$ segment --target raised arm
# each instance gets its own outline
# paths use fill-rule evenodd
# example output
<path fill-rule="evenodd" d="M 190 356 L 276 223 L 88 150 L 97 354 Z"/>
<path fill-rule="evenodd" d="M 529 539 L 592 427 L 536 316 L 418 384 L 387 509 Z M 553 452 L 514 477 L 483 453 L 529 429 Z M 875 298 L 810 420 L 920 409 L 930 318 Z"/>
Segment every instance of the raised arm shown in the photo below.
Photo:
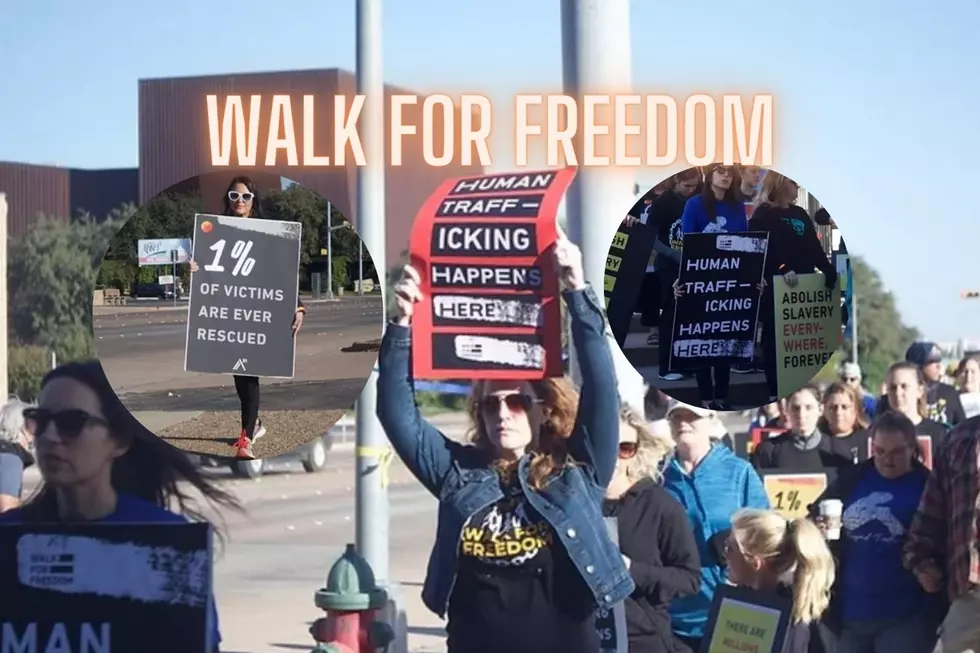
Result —
<path fill-rule="evenodd" d="M 421 298 L 417 274 L 410 266 L 406 266 L 403 278 L 395 287 L 399 316 L 396 323 L 389 324 L 383 338 L 379 358 L 379 375 L 377 383 L 377 415 L 395 451 L 413 474 L 437 499 L 443 482 L 453 463 L 454 451 L 464 446 L 452 441 L 421 417 L 416 404 L 411 372 L 411 331 L 410 322 L 415 302 Z"/>
<path fill-rule="evenodd" d="M 568 441 L 569 453 L 578 461 L 592 466 L 597 483 L 605 488 L 612 477 L 618 456 L 620 403 L 615 372 L 608 340 L 605 335 L 605 313 L 595 293 L 585 282 L 581 251 L 561 233 L 555 245 L 555 262 L 565 288 L 563 294 L 569 317 L 572 342 L 581 375 L 580 399 L 576 422 Z"/>

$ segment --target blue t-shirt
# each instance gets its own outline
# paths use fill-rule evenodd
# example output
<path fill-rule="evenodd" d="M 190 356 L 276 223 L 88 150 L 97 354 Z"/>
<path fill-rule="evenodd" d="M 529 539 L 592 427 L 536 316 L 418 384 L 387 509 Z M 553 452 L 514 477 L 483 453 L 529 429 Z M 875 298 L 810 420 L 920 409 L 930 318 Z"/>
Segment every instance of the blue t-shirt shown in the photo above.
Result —
<path fill-rule="evenodd" d="M 23 481 L 24 465 L 22 460 L 17 454 L 6 452 L 0 453 L 0 495 L 20 498 L 23 488 Z"/>
<path fill-rule="evenodd" d="M 922 609 L 924 594 L 913 574 L 904 568 L 902 561 L 902 547 L 925 486 L 926 475 L 914 471 L 896 479 L 886 479 L 872 466 L 864 475 L 846 501 L 842 517 L 842 552 L 844 559 L 840 589 L 844 621 L 849 622 L 884 621 L 902 619 Z"/>
<path fill-rule="evenodd" d="M 683 233 L 736 233 L 749 231 L 744 202 L 726 202 L 720 201 L 715 203 L 715 210 L 716 216 L 714 220 L 710 219 L 706 212 L 701 195 L 695 195 L 689 199 L 685 205 L 681 220 L 681 224 Z"/>
<path fill-rule="evenodd" d="M 673 459 L 664 470 L 664 488 L 683 505 L 691 524 L 699 551 L 701 566 L 701 582 L 698 594 L 671 601 L 669 608 L 674 632 L 685 637 L 698 638 L 704 635 L 715 588 L 726 581 L 725 570 L 710 542 L 713 536 L 730 528 L 732 515 L 741 508 L 769 509 L 769 501 L 760 477 L 748 462 L 738 457 L 723 445 L 714 445 L 708 454 L 690 474 L 685 473 L 678 461 Z"/>
<path fill-rule="evenodd" d="M 118 494 L 116 511 L 98 521 L 103 523 L 188 523 L 187 519 L 181 515 L 169 511 L 143 499 L 130 495 Z M 0 514 L 0 524 L 20 523 L 22 519 L 22 508 L 17 508 Z M 221 639 L 215 602 L 212 596 L 213 647 L 216 649 Z"/>

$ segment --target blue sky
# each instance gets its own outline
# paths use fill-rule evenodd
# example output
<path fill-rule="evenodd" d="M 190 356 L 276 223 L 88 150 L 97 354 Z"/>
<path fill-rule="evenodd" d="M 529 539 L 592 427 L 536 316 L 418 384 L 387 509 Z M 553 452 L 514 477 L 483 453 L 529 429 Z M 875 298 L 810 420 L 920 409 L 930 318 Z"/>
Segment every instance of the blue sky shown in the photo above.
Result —
<path fill-rule="evenodd" d="M 799 180 L 832 212 L 853 252 L 866 256 L 896 295 L 904 318 L 935 340 L 980 339 L 980 303 L 960 300 L 961 290 L 980 287 L 980 222 L 963 195 L 977 185 L 980 136 L 978 79 L 980 4 L 962 0 L 931 3 L 881 0 L 774 3 L 710 0 L 694 5 L 633 0 L 631 31 L 634 90 L 686 96 L 695 92 L 773 92 L 776 96 L 775 168 Z M 232 4 L 174 0 L 162 5 L 125 0 L 5 0 L 0 11 L 4 35 L 0 45 L 0 159 L 93 168 L 137 165 L 137 80 L 141 78 L 328 67 L 355 68 L 354 1 L 296 0 L 273 6 L 268 0 L 240 0 Z M 457 0 L 386 1 L 384 51 L 386 81 L 421 91 L 483 91 L 499 102 L 519 91 L 560 91 L 561 61 L 559 1 L 497 0 L 493 3 L 464 3 Z M 639 178 L 657 182 L 667 171 L 642 171 Z M 627 207 L 611 207 L 611 214 L 621 215 Z"/>

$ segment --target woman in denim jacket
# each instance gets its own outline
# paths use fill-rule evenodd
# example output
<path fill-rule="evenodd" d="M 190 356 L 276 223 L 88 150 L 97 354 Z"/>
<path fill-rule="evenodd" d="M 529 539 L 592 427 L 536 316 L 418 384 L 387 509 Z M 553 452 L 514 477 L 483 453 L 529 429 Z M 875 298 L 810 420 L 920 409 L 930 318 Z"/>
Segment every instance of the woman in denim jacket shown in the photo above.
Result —
<path fill-rule="evenodd" d="M 561 234 L 555 248 L 555 260 L 566 289 L 563 293 L 582 374 L 581 399 L 568 379 L 475 382 L 470 401 L 473 443 L 466 445 L 452 441 L 420 417 L 414 399 L 410 361 L 412 308 L 421 298 L 418 273 L 408 265 L 395 289 L 399 316 L 387 329 L 379 356 L 378 416 L 395 450 L 419 481 L 439 500 L 437 531 L 423 589 L 423 603 L 440 617 L 447 617 L 448 653 L 516 653 L 550 651 L 597 653 L 601 647 L 594 619 L 597 607 L 609 607 L 625 599 L 635 587 L 602 518 L 602 500 L 618 460 L 620 403 L 610 350 L 604 335 L 604 312 L 592 289 L 585 284 L 579 249 Z"/>

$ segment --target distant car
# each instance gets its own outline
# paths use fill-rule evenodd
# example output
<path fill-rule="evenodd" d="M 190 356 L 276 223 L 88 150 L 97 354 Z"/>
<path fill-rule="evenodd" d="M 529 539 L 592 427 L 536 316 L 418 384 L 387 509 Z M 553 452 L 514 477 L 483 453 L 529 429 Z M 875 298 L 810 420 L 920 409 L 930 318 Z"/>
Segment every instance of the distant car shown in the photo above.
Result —
<path fill-rule="evenodd" d="M 142 298 L 146 297 L 150 298 L 165 299 L 168 297 L 167 289 L 162 285 L 155 283 L 150 283 L 148 284 L 135 284 L 132 291 L 132 296 L 135 298 Z"/>
<path fill-rule="evenodd" d="M 261 477 L 269 463 L 277 464 L 286 463 L 290 464 L 298 462 L 306 472 L 313 473 L 320 472 L 325 468 L 329 452 L 332 448 L 334 436 L 327 432 L 320 437 L 290 452 L 270 458 L 245 461 L 189 454 L 192 460 L 199 466 L 216 468 L 221 467 L 229 467 L 235 477 L 255 479 Z"/>

